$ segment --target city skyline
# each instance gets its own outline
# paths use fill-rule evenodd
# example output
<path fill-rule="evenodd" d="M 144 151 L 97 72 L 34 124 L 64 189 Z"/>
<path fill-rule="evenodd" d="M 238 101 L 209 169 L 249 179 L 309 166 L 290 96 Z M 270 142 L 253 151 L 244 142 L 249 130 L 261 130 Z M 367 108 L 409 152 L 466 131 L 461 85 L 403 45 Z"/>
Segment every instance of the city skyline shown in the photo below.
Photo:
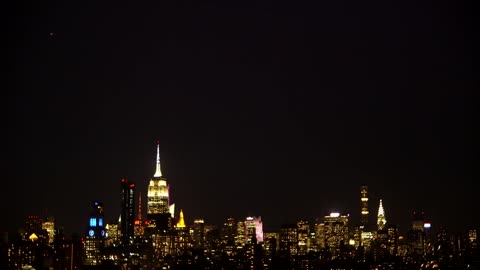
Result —
<path fill-rule="evenodd" d="M 84 233 L 92 201 L 103 201 L 107 219 L 117 219 L 120 214 L 120 180 L 126 179 L 135 183 L 135 190 L 143 193 L 142 203 L 145 210 L 148 183 L 155 171 L 156 141 L 160 141 L 162 174 L 169 180 L 171 198 L 178 210 L 183 209 L 188 224 L 196 217 L 204 218 L 206 223 L 220 224 L 229 216 L 261 216 L 267 231 L 301 218 L 321 217 L 331 212 L 349 212 L 353 220 L 360 221 L 360 186 L 368 185 L 370 216 L 375 215 L 381 198 L 388 222 L 399 225 L 400 231 L 408 226 L 412 211 L 423 210 L 435 228 L 442 224 L 455 231 L 480 224 L 478 186 L 473 179 L 477 161 L 474 136 L 477 78 L 473 71 L 472 15 L 466 3 L 432 5 L 415 1 L 391 2 L 312 2 L 292 4 L 265 1 L 233 3 L 219 2 L 176 1 L 146 4 L 100 3 L 18 3 L 8 18 L 8 69 L 3 120 L 6 138 L 2 158 L 6 196 L 0 196 L 0 203 L 8 222 L 0 226 L 0 231 L 16 231 L 30 214 L 43 216 L 46 210 L 66 231 Z"/>
<path fill-rule="evenodd" d="M 307 220 L 315 222 L 320 221 L 326 216 L 333 214 L 341 214 L 349 217 L 349 227 L 359 226 L 363 224 L 361 214 L 365 207 L 363 203 L 363 198 L 367 198 L 368 204 L 368 224 L 371 229 L 377 227 L 377 214 L 382 216 L 386 215 L 386 211 L 383 206 L 382 197 L 377 194 L 372 197 L 369 192 L 364 192 L 364 190 L 370 190 L 369 186 L 362 184 L 358 189 L 357 200 L 358 204 L 357 209 L 341 209 L 334 206 L 327 209 L 322 209 L 318 215 L 290 217 L 290 219 L 283 219 L 282 223 L 272 224 L 266 224 L 269 231 L 278 231 L 282 225 L 293 224 L 301 220 Z M 399 221 L 399 219 L 394 217 L 393 220 L 397 220 L 398 223 L 386 222 L 387 225 L 392 225 L 399 226 L 400 231 L 405 232 L 411 229 L 414 212 L 420 212 L 424 213 L 424 221 L 433 226 L 432 230 L 437 230 L 440 228 L 453 229 L 459 232 L 468 228 L 477 226 L 474 224 L 460 224 L 463 226 L 454 227 L 442 222 L 435 224 L 434 220 L 439 220 L 427 213 L 421 208 L 416 209 L 412 209 L 408 220 Z M 122 200 L 117 203 L 118 205 L 112 213 L 105 212 L 105 222 L 110 223 L 115 223 L 120 220 L 120 214 L 116 215 L 114 213 L 122 213 L 122 207 L 125 203 L 125 196 L 132 196 L 134 202 L 138 201 L 138 193 L 124 191 L 124 187 L 134 189 L 138 182 L 123 178 L 119 181 L 118 193 L 122 195 Z M 191 225 L 195 219 L 199 219 L 206 220 L 208 225 L 221 226 L 228 218 L 243 219 L 250 216 L 262 216 L 262 214 L 251 211 L 247 214 L 238 213 L 234 215 L 227 215 L 213 223 L 209 222 L 208 214 L 201 216 L 187 216 L 187 224 Z M 159 179 L 166 180 L 165 176 L 162 172 L 161 168 L 160 149 L 160 142 L 156 140 L 156 160 L 151 179 Z M 66 232 L 71 232 L 83 235 L 87 233 L 88 223 L 86 219 L 84 226 L 76 226 L 77 230 L 71 230 L 60 224 L 55 225 L 66 230 Z M 55 217 L 54 213 L 49 213 L 47 211 L 42 214 L 32 213 L 28 216 L 35 215 L 41 218 Z M 169 211 L 176 219 L 181 210 L 187 210 L 180 206 L 176 212 L 172 212 L 172 207 Z M 138 209 L 134 206 L 132 219 L 129 223 L 133 224 L 133 218 L 136 218 L 138 214 Z M 168 188 L 167 200 L 170 201 L 168 193 L 171 192 L 169 186 L 171 182 L 168 180 L 167 190 Z M 148 213 L 148 206 L 142 206 L 142 213 Z M 142 201 L 147 201 L 150 195 L 142 196 Z M 91 203 L 101 202 L 105 201 L 101 197 Z M 146 192 L 149 188 L 144 190 L 137 190 L 137 192 Z M 85 213 L 90 212 L 90 207 L 87 207 Z M 176 205 L 169 203 L 164 206 L 168 208 L 168 205 Z M 383 220 L 382 229 L 385 225 L 385 220 Z M 392 213 L 388 214 L 390 220 Z M 21 223 L 18 228 L 23 227 Z M 148 216 L 144 221 L 149 220 Z M 85 229 L 77 229 L 83 227 Z M 133 226 L 131 229 L 133 234 Z"/>

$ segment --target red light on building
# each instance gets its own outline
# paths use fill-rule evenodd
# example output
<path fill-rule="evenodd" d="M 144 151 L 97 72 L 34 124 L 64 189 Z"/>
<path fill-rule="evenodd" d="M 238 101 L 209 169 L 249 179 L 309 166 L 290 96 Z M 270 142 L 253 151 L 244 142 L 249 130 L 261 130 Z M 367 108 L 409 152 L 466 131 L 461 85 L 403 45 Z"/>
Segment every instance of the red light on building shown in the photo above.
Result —
<path fill-rule="evenodd" d="M 133 188 L 135 185 L 134 184 L 130 184 L 130 188 Z"/>

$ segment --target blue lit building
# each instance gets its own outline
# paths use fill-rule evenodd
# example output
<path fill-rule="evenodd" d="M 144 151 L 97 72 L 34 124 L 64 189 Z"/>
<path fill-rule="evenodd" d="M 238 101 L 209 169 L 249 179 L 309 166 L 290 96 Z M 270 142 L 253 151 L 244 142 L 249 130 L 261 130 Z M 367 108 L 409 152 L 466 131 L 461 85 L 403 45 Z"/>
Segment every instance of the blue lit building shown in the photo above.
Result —
<path fill-rule="evenodd" d="M 85 265 L 100 265 L 102 259 L 100 253 L 100 249 L 103 247 L 105 238 L 105 229 L 104 214 L 103 203 L 97 201 L 93 203 L 93 209 L 89 219 L 87 234 L 85 238 Z"/>

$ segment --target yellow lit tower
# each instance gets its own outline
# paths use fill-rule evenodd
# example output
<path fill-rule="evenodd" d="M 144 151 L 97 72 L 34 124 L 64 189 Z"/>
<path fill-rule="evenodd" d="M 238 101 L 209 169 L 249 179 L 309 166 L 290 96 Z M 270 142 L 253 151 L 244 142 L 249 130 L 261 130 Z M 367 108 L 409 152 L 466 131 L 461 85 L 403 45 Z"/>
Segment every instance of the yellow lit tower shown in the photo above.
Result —
<path fill-rule="evenodd" d="M 176 228 L 186 228 L 186 224 L 185 224 L 183 211 L 182 209 L 180 210 L 179 219 L 176 225 Z"/>
<path fill-rule="evenodd" d="M 383 230 L 385 227 L 387 221 L 386 221 L 384 209 L 382 203 L 382 199 L 380 199 L 379 204 L 378 214 L 377 219 L 377 224 L 378 230 Z"/>
<path fill-rule="evenodd" d="M 170 229 L 170 219 L 173 218 L 174 204 L 170 205 L 169 196 L 169 186 L 166 179 L 162 174 L 161 170 L 160 159 L 159 144 L 157 141 L 157 153 L 156 168 L 155 173 L 149 183 L 147 195 L 147 211 L 148 227 L 153 228 L 164 230 Z"/>

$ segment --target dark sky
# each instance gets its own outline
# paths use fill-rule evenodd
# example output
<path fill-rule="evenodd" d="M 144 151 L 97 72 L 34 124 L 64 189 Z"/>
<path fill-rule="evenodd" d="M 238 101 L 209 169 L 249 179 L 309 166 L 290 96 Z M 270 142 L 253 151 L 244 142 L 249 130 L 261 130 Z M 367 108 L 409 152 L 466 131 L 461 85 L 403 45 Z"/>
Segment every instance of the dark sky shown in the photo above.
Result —
<path fill-rule="evenodd" d="M 412 211 L 422 209 L 434 226 L 445 225 L 453 231 L 480 224 L 479 187 L 472 179 L 478 162 L 473 140 L 475 90 L 478 78 L 473 69 L 473 10 L 459 1 L 321 1 L 284 3 L 276 1 L 180 1 L 150 3 L 93 1 L 72 1 L 19 3 L 8 12 L 8 53 L 7 86 L 3 101 L 4 145 L 2 214 L 8 221 L 0 229 L 10 231 L 19 228 L 28 214 L 42 215 L 47 211 L 69 232 L 84 232 L 92 201 L 104 201 L 107 219 L 117 219 L 120 212 L 120 179 L 133 180 L 144 194 L 155 167 L 156 140 L 160 140 L 163 173 L 171 185 L 171 198 L 185 213 L 187 224 L 202 216 L 209 224 L 219 224 L 229 216 L 261 215 L 266 229 L 277 229 L 281 224 L 302 218 L 322 216 L 334 210 L 351 214 L 353 224 L 358 222 L 360 185 L 368 184 L 372 201 L 371 212 L 377 214 L 378 200 L 382 197 L 388 221 L 407 229 Z"/>

